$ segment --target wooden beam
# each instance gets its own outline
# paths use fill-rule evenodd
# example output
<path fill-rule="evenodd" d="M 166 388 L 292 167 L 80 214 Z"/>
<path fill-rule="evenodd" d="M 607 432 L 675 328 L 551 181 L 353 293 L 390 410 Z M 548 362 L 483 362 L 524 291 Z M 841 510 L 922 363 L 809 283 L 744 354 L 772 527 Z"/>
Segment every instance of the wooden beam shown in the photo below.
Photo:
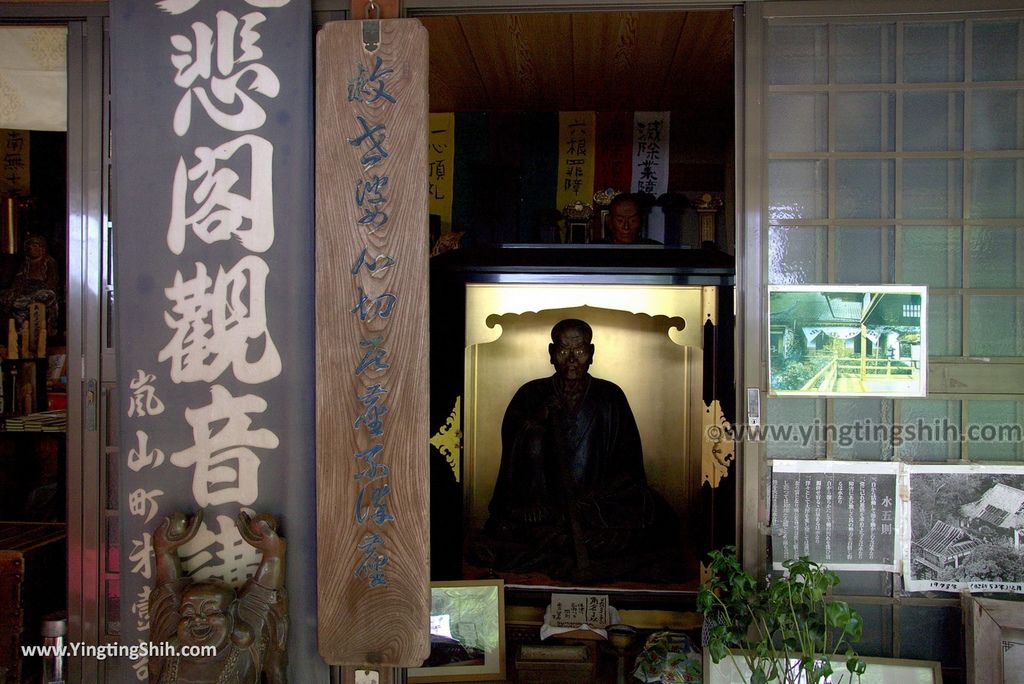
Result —
<path fill-rule="evenodd" d="M 370 18 L 389 19 L 397 19 L 400 15 L 399 0 L 374 0 L 378 10 L 378 15 Z M 366 18 L 366 9 L 370 0 L 351 0 L 350 6 L 351 8 L 350 19 L 361 20 Z"/>

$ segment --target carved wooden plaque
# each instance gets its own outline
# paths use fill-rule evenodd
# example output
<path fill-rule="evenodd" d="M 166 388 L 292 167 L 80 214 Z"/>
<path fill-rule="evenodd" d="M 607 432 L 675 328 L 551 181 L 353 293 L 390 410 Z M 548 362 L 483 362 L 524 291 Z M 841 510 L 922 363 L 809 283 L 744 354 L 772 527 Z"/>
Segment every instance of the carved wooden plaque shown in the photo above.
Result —
<path fill-rule="evenodd" d="M 319 651 L 329 664 L 354 666 L 407 667 L 420 665 L 428 654 L 429 615 L 428 506 L 428 326 L 427 182 L 428 60 L 426 31 L 417 20 L 393 19 L 376 22 L 349 21 L 329 23 L 317 36 L 316 71 L 316 285 L 318 625 Z"/>

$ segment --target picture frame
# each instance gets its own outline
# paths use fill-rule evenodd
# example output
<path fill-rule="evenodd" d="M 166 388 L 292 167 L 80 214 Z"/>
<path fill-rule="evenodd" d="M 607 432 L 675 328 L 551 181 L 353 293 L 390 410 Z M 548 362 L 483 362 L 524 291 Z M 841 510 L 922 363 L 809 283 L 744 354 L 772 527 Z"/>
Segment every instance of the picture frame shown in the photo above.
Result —
<path fill-rule="evenodd" d="M 424 666 L 408 669 L 408 682 L 456 682 L 501 680 L 505 678 L 506 664 L 504 617 L 504 581 L 489 580 L 444 581 L 431 583 L 431 653 Z"/>
<path fill-rule="evenodd" d="M 785 560 L 805 555 L 837 571 L 877 571 L 898 572 L 901 549 L 901 523 L 904 504 L 899 494 L 900 464 L 893 462 L 869 462 L 772 459 L 771 464 L 771 524 L 773 569 L 783 572 Z M 859 515 L 865 524 L 858 525 Z"/>
<path fill-rule="evenodd" d="M 967 677 L 968 684 L 1001 684 L 1015 680 L 1004 678 L 1004 672 L 1012 672 L 1019 677 L 1020 665 L 1024 660 L 1024 602 L 982 598 L 965 595 L 962 602 L 966 626 L 965 636 Z"/>
<path fill-rule="evenodd" d="M 910 494 L 903 504 L 903 585 L 905 590 L 915 592 L 1024 593 L 1022 534 L 1016 522 L 1016 513 L 1024 504 L 1024 466 L 971 463 L 967 465 L 903 464 L 901 490 Z"/>
<path fill-rule="evenodd" d="M 867 664 L 867 669 L 859 680 L 859 684 L 942 684 L 943 680 L 942 676 L 941 663 L 937 661 L 862 656 L 859 658 Z M 703 657 L 704 684 L 746 684 L 750 679 L 750 674 L 742 657 L 738 654 L 736 662 L 743 672 L 738 671 L 731 658 L 727 657 L 716 665 L 706 651 Z M 845 656 L 838 655 L 830 658 L 836 674 L 849 674 L 845 666 Z M 845 676 L 842 681 L 851 682 L 850 676 Z"/>
<path fill-rule="evenodd" d="M 769 394 L 780 396 L 835 397 L 926 397 L 927 361 L 927 287 L 911 285 L 817 285 L 773 285 L 768 287 L 768 362 Z"/>

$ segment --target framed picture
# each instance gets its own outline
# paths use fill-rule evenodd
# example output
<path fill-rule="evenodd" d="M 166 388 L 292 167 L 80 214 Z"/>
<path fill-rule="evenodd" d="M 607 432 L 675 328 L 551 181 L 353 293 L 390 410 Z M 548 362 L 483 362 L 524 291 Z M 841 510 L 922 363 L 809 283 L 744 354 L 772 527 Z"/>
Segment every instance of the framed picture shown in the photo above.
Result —
<path fill-rule="evenodd" d="M 898 285 L 800 285 L 796 286 L 769 286 L 769 392 L 775 395 L 917 397 L 926 396 L 927 355 L 926 287 Z"/>
<path fill-rule="evenodd" d="M 450 682 L 500 680 L 505 678 L 504 602 L 504 583 L 500 580 L 435 582 L 431 584 L 430 655 L 422 667 L 408 669 L 409 682 Z"/>
<path fill-rule="evenodd" d="M 868 665 L 866 670 L 859 680 L 860 684 L 942 684 L 941 664 L 936 661 L 913 660 L 892 658 L 868 657 L 860 657 Z M 728 656 L 717 664 L 713 663 L 709 655 L 704 653 L 704 684 L 745 684 L 750 681 L 750 671 L 741 655 L 734 660 Z M 849 682 L 851 677 L 846 669 L 844 656 L 835 656 L 830 659 L 835 673 L 834 678 L 838 682 L 838 675 L 845 675 L 842 681 Z M 797 665 L 798 661 L 794 660 L 792 664 Z"/>
<path fill-rule="evenodd" d="M 964 596 L 963 609 L 965 613 L 968 684 L 1000 684 L 1024 681 L 1024 603 L 1019 602 Z"/>
<path fill-rule="evenodd" d="M 1024 505 L 1024 466 L 976 464 L 960 465 L 907 464 L 903 466 L 905 480 L 901 489 L 909 492 L 909 500 L 904 502 L 904 589 L 914 592 L 925 591 L 987 593 L 1024 593 L 1024 532 L 1021 528 Z"/>
<path fill-rule="evenodd" d="M 835 570 L 852 571 L 897 571 L 902 500 L 898 493 L 899 464 L 891 462 L 856 462 L 809 460 L 775 460 L 771 460 L 771 522 L 773 569 L 783 571 L 785 560 L 806 556 Z"/>

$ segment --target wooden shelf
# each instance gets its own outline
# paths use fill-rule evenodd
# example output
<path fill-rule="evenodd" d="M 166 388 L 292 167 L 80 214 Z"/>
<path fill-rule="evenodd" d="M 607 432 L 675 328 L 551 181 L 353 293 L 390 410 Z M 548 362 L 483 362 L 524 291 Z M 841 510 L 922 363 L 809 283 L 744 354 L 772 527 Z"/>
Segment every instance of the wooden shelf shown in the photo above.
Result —
<path fill-rule="evenodd" d="M 15 551 L 24 554 L 60 540 L 66 537 L 66 523 L 61 523 L 0 521 L 0 550 L 9 551 Z"/>

